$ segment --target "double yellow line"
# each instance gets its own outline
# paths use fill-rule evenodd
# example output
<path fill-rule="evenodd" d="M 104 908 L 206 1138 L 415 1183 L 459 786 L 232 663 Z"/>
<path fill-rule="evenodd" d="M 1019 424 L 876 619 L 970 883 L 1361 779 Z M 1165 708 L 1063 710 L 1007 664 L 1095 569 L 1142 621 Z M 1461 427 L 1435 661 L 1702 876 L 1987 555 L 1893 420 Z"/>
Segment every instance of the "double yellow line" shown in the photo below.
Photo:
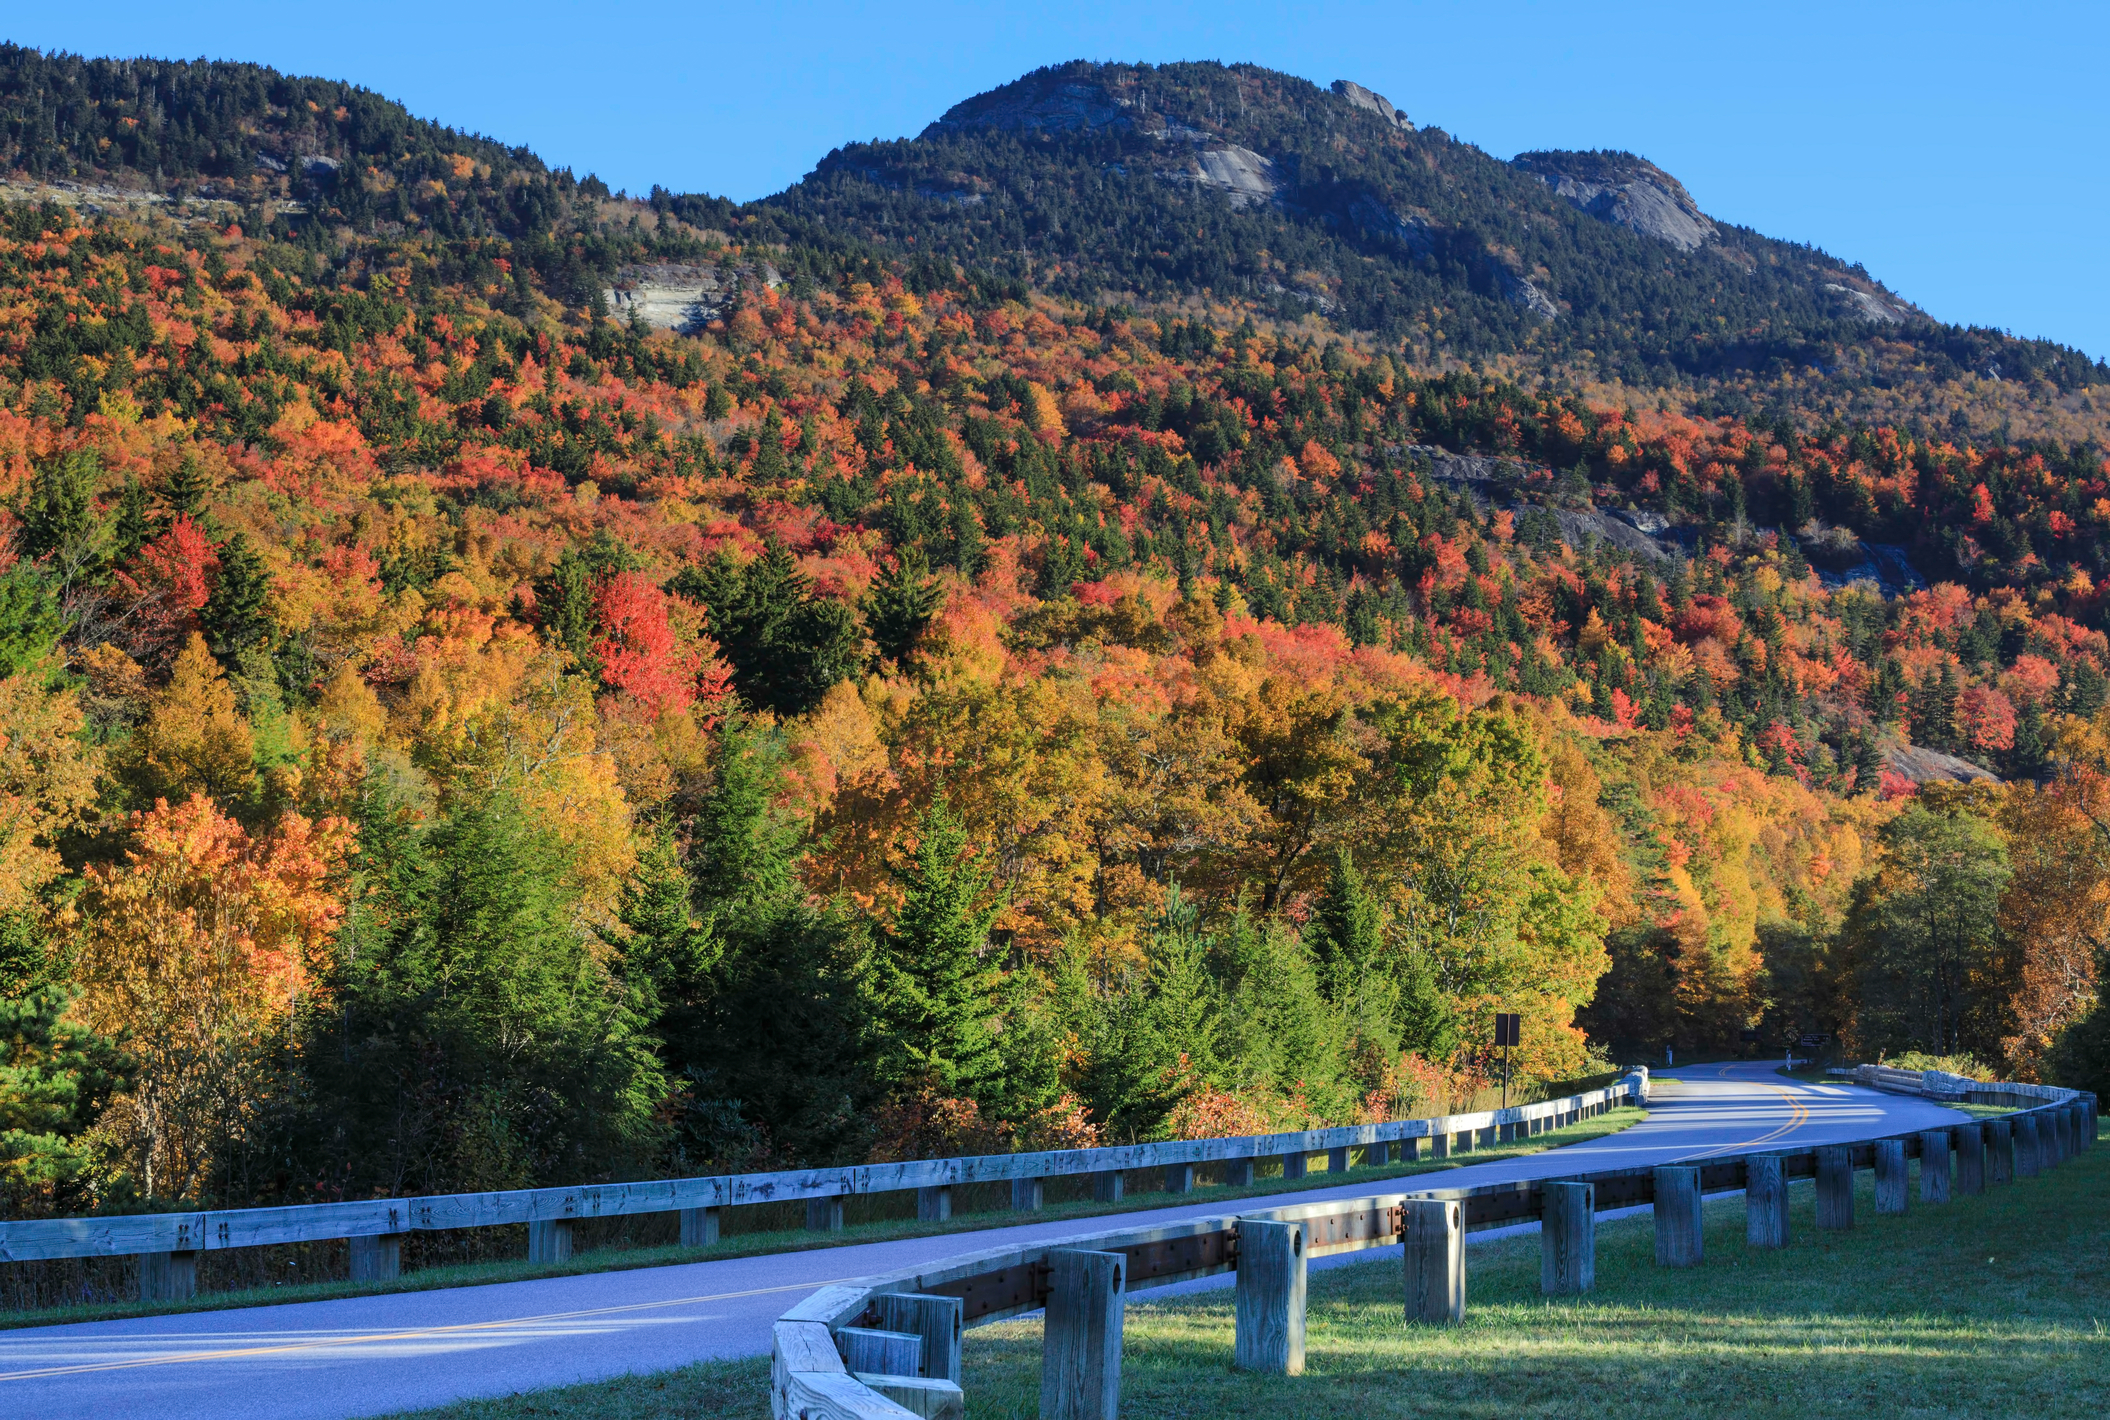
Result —
<path fill-rule="evenodd" d="M 217 1360 L 231 1360 L 390 1342 L 495 1333 L 505 1329 L 598 1318 L 680 1306 L 715 1302 L 837 1285 L 850 1279 L 831 1280 L 528 1317 L 250 1347 L 241 1347 L 0 1373 L 0 1381 L 36 1379 Z"/>
<path fill-rule="evenodd" d="M 1689 1157 L 1702 1158 L 1721 1153 L 1748 1150 L 1779 1139 L 1795 1130 L 1811 1118 L 1811 1112 L 1798 1096 L 1786 1087 L 1773 1084 L 1769 1081 L 1754 1082 L 1778 1093 L 1789 1106 L 1789 1116 L 1785 1121 L 1761 1136 L 1742 1142 L 1723 1145 Z M 1733 1067 L 1725 1066 L 1718 1073 L 1719 1078 L 1728 1078 Z"/>

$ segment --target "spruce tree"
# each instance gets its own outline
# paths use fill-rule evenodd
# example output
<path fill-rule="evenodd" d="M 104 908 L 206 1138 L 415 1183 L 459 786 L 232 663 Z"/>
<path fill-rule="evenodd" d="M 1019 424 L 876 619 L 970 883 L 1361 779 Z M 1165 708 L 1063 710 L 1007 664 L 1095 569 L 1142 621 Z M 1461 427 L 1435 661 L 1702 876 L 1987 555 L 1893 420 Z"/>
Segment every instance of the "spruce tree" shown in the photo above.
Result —
<path fill-rule="evenodd" d="M 211 480 L 192 451 L 186 451 L 163 487 L 162 499 L 169 509 L 171 522 L 176 514 L 202 520 L 207 502 L 212 492 Z"/>
<path fill-rule="evenodd" d="M 233 666 L 247 650 L 268 646 L 274 626 L 267 610 L 269 579 L 262 559 L 242 533 L 237 533 L 219 549 L 220 567 L 200 619 L 210 650 L 225 663 Z"/>
<path fill-rule="evenodd" d="M 894 564 L 877 578 L 867 599 L 867 627 L 881 659 L 904 663 L 938 609 L 941 597 L 939 583 L 927 576 L 927 564 L 920 548 L 902 548 Z"/>
<path fill-rule="evenodd" d="M 781 736 L 753 725 L 740 715 L 729 715 L 720 727 L 713 760 L 713 782 L 692 822 L 688 868 L 697 906 L 708 921 L 725 920 L 792 896 L 798 857 L 799 824 L 778 805 L 783 749 Z"/>
<path fill-rule="evenodd" d="M 62 588 L 95 580 L 103 570 L 105 553 L 102 532 L 95 505 L 96 486 L 103 471 L 100 456 L 92 449 L 78 449 L 48 460 L 36 469 L 27 497 L 17 512 L 21 522 L 21 552 L 28 557 L 45 561 Z"/>
<path fill-rule="evenodd" d="M 895 879 L 904 901 L 880 947 L 878 990 L 887 1027 L 885 1073 L 895 1084 L 924 1079 L 946 1096 L 979 1098 L 1003 1071 L 994 1028 L 1000 974 L 988 959 L 988 930 L 1002 906 L 992 895 L 992 872 L 985 855 L 972 854 L 965 826 L 941 795 L 918 818 L 914 853 L 896 867 Z"/>
<path fill-rule="evenodd" d="M 1315 907 L 1306 934 L 1327 998 L 1337 1005 L 1358 995 L 1363 982 L 1376 968 L 1384 948 L 1382 911 L 1369 892 L 1347 849 L 1336 852 L 1326 887 Z"/>
<path fill-rule="evenodd" d="M 147 499 L 145 491 L 136 478 L 128 475 L 121 494 L 117 516 L 113 529 L 112 561 L 120 565 L 128 563 L 153 534 L 147 513 Z"/>
<path fill-rule="evenodd" d="M 1399 1027 L 1399 1048 L 1436 1063 L 1446 1062 L 1457 1046 L 1457 1029 L 1454 1010 L 1441 988 L 1425 951 L 1409 950 L 1397 970 L 1398 1000 L 1396 1015 Z"/>

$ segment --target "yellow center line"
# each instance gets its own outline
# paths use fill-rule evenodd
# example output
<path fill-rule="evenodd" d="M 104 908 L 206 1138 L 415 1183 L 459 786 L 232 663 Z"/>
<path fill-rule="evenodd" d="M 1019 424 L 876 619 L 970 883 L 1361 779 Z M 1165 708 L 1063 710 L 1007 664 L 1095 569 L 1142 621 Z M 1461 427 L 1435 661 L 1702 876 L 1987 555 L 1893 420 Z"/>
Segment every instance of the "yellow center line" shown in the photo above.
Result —
<path fill-rule="evenodd" d="M 204 1361 L 239 1359 L 384 1342 L 409 1341 L 436 1337 L 498 1332 L 502 1329 L 610 1316 L 649 1310 L 788 1292 L 812 1290 L 841 1283 L 852 1279 L 834 1279 L 826 1281 L 794 1284 L 741 1291 L 527 1317 L 251 1347 L 241 1347 L 0 1373 L 0 1381 L 42 1378 Z"/>
<path fill-rule="evenodd" d="M 1689 1157 L 1698 1158 L 1730 1151 L 1745 1150 L 1779 1139 L 1808 1121 L 1811 1116 L 1810 1111 L 1798 1096 L 1785 1087 L 1762 1081 L 1757 1083 L 1776 1092 L 1788 1103 L 1790 1110 L 1787 1120 L 1766 1133 L 1747 1141 L 1720 1146 Z M 1731 1067 L 1726 1066 L 1718 1073 L 1720 1078 L 1728 1078 Z"/>

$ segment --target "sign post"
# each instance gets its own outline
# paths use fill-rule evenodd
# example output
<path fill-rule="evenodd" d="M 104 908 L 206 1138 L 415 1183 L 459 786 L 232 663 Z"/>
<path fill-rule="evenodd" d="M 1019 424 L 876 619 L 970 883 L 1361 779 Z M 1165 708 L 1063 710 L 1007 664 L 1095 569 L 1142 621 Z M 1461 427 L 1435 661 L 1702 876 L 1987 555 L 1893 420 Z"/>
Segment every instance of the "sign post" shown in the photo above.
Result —
<path fill-rule="evenodd" d="M 1507 1109 L 1510 1078 L 1509 1049 L 1520 1044 L 1520 1014 L 1498 1013 L 1496 1017 L 1496 1033 L 1495 1042 L 1503 1051 L 1503 1082 L 1502 1107 Z"/>

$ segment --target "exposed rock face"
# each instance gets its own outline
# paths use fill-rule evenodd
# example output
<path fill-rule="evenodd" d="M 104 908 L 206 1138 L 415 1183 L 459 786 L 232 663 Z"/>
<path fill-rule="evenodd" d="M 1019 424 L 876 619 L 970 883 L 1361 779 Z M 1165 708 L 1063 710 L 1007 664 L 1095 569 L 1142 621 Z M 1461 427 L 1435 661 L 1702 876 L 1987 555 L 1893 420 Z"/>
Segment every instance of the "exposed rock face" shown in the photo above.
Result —
<path fill-rule="evenodd" d="M 1406 132 L 1415 131 L 1403 110 L 1398 109 L 1382 96 L 1352 81 L 1336 80 L 1331 85 L 1332 92 L 1343 97 L 1353 106 L 1369 111 L 1391 126 Z"/>
<path fill-rule="evenodd" d="M 1992 773 L 1966 760 L 1923 747 L 1906 745 L 1894 748 L 1886 753 L 1884 761 L 1886 769 L 1916 784 L 1943 781 L 1969 782 L 1974 781 L 2001 782 Z"/>
<path fill-rule="evenodd" d="M 1191 155 L 1157 171 L 1161 178 L 1225 192 L 1234 208 L 1274 200 L 1285 184 L 1279 181 L 1273 161 L 1241 146 L 1212 142 L 1207 146 L 1197 146 Z"/>
<path fill-rule="evenodd" d="M 1716 227 L 1699 209 L 1680 182 L 1654 165 L 1631 154 L 1590 152 L 1537 152 L 1517 155 L 1513 164 L 1541 178 L 1560 196 L 1594 216 L 1686 251 L 1696 250 L 1716 235 Z"/>
<path fill-rule="evenodd" d="M 740 285 L 777 287 L 781 278 L 775 267 L 747 265 L 720 267 L 658 264 L 626 267 L 619 272 L 614 287 L 603 292 L 613 317 L 626 322 L 634 312 L 648 326 L 693 333 L 728 310 Z"/>
<path fill-rule="evenodd" d="M 1531 281 L 1503 267 L 1496 266 L 1496 279 L 1505 298 L 1512 304 L 1546 320 L 1558 319 L 1560 313 L 1559 308 Z"/>
<path fill-rule="evenodd" d="M 923 137 L 960 129 L 984 127 L 1010 131 L 1063 132 L 1129 126 L 1132 122 L 1127 104 L 1110 96 L 1100 83 L 1049 73 L 1038 73 L 954 106 L 924 130 Z"/>
<path fill-rule="evenodd" d="M 1886 324 L 1902 323 L 1908 313 L 1904 308 L 1890 303 L 1874 292 L 1842 284 L 1825 282 L 1822 289 L 1837 296 L 1862 318 Z"/>

